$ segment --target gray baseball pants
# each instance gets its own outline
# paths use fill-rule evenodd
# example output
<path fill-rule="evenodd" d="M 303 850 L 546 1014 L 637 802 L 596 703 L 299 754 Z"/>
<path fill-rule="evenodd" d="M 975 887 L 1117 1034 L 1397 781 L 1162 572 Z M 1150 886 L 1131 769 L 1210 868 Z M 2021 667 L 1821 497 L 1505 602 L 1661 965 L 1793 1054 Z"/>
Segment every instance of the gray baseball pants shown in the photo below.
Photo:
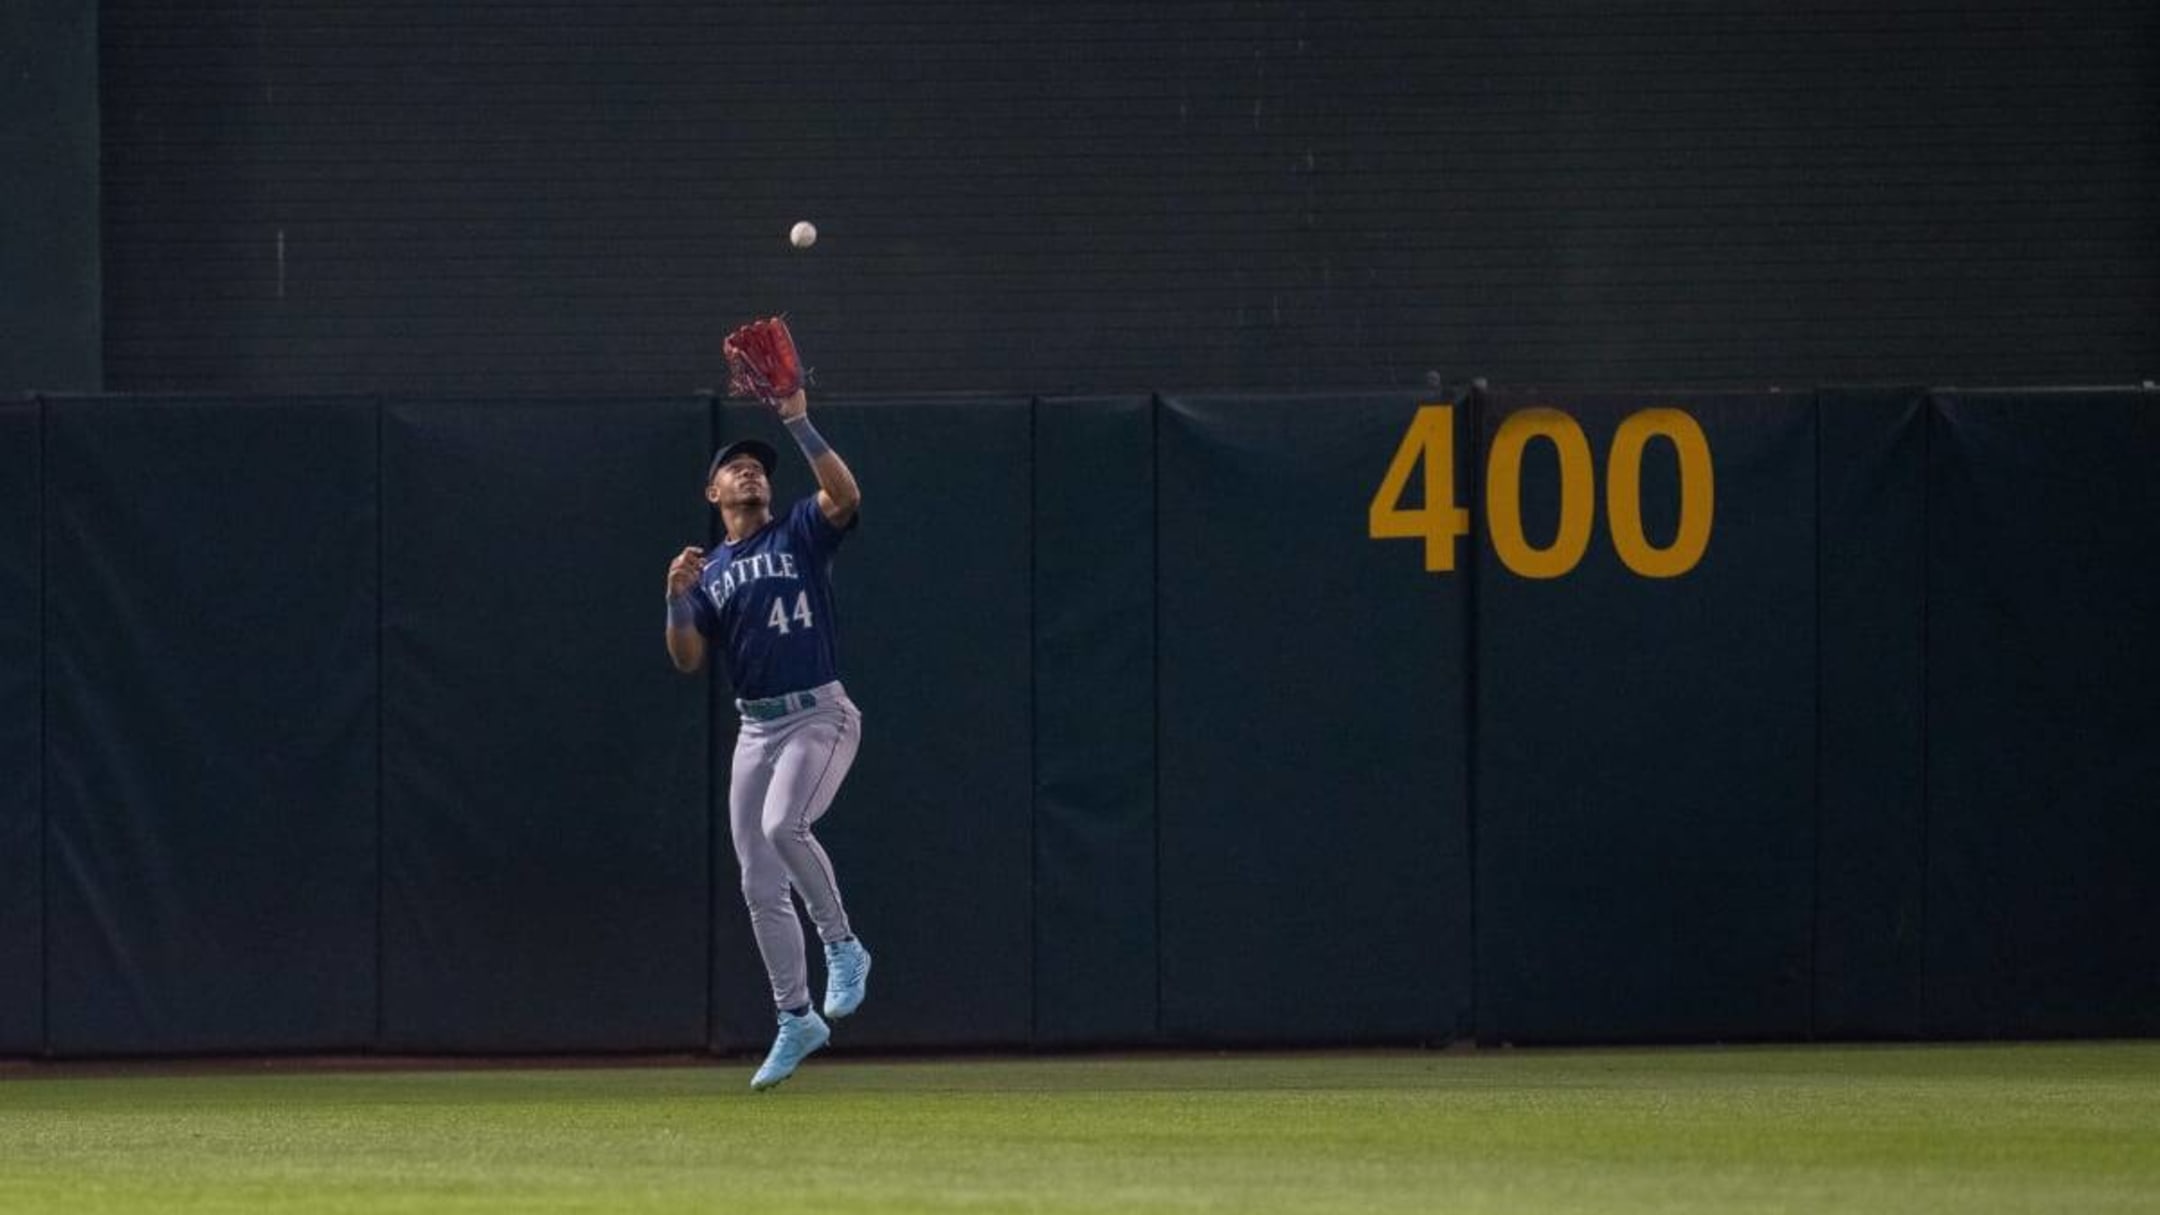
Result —
<path fill-rule="evenodd" d="M 730 797 L 731 831 L 741 873 L 741 886 L 755 938 L 769 976 L 776 1008 L 789 1009 L 809 1003 L 804 938 L 789 891 L 799 894 L 823 943 L 847 938 L 851 932 L 831 862 L 810 829 L 825 813 L 858 753 L 861 714 L 837 681 L 811 690 L 817 704 L 771 720 L 743 720 L 733 758 Z"/>

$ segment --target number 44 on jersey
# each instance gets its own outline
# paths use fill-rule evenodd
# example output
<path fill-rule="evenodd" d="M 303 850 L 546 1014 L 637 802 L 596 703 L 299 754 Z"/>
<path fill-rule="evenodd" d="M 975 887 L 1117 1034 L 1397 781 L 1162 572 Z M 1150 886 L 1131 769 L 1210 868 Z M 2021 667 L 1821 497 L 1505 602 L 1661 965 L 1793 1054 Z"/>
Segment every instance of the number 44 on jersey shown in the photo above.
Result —
<path fill-rule="evenodd" d="M 1487 521 L 1495 553 L 1510 572 L 1530 579 L 1553 579 L 1571 572 L 1586 554 L 1593 530 L 1595 486 L 1591 450 L 1580 424 L 1568 414 L 1551 408 L 1530 408 L 1507 416 L 1490 445 L 1484 479 Z M 1677 408 L 1652 408 L 1628 416 L 1617 429 L 1608 456 L 1606 482 L 1607 523 L 1616 553 L 1629 569 L 1645 578 L 1673 578 L 1693 570 L 1707 550 L 1714 516 L 1714 469 L 1708 442 L 1697 420 Z M 1457 541 L 1471 532 L 1469 510 L 1455 504 L 1455 447 L 1453 406 L 1420 406 L 1369 506 L 1369 536 L 1374 539 L 1418 539 L 1425 543 L 1425 568 L 1432 573 L 1455 570 Z M 1656 547 L 1646 535 L 1641 512 L 1641 466 L 1646 447 L 1654 437 L 1671 442 L 1678 460 L 1680 503 L 1678 531 L 1669 544 Z M 1559 461 L 1559 525 L 1551 543 L 1538 548 L 1525 535 L 1521 514 L 1521 473 L 1526 448 L 1535 439 L 1553 443 Z M 1422 468 L 1421 505 L 1413 509 L 1400 505 L 1413 474 Z"/>
<path fill-rule="evenodd" d="M 791 613 L 784 596 L 775 597 L 767 620 L 768 627 L 782 635 L 788 635 L 791 630 L 791 621 L 805 629 L 813 627 L 813 618 L 808 600 L 807 590 L 798 593 Z"/>

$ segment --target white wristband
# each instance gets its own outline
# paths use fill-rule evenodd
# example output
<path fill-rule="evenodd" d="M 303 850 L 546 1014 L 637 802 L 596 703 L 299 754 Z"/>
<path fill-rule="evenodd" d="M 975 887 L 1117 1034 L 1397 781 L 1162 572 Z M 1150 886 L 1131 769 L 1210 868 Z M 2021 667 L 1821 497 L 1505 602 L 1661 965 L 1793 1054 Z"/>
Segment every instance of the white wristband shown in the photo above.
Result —
<path fill-rule="evenodd" d="M 808 459 L 814 461 L 832 450 L 811 422 L 805 413 L 785 420 L 784 425 Z"/>

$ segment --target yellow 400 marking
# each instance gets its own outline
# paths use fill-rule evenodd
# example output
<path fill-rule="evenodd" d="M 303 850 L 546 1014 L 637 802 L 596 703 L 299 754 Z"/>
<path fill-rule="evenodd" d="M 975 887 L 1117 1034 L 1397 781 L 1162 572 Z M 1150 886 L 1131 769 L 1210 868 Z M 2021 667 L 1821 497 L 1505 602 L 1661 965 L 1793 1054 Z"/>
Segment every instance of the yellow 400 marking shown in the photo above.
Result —
<path fill-rule="evenodd" d="M 1487 458 L 1485 504 L 1492 544 L 1504 567 L 1527 579 L 1553 579 L 1571 572 L 1586 554 L 1593 528 L 1594 474 L 1588 440 L 1574 417 L 1552 408 L 1530 408 L 1506 417 L 1493 441 Z M 1629 415 L 1616 431 L 1606 464 L 1607 523 L 1617 555 L 1629 569 L 1646 578 L 1674 578 L 1696 567 L 1707 549 L 1714 516 L 1714 470 L 1707 440 L 1697 420 L 1677 408 L 1651 408 Z M 1449 572 L 1455 568 L 1456 540 L 1470 533 L 1469 510 L 1455 504 L 1453 406 L 1421 405 L 1395 454 L 1369 509 L 1369 536 L 1374 539 L 1423 539 L 1428 572 Z M 1663 437 L 1673 444 L 1679 460 L 1680 516 L 1676 537 L 1662 549 L 1651 544 L 1643 527 L 1641 509 L 1641 461 L 1650 439 Z M 1520 505 L 1521 469 L 1527 445 L 1540 439 L 1553 443 L 1560 461 L 1560 504 L 1558 533 L 1545 548 L 1534 547 L 1524 533 Z M 1423 507 L 1402 509 L 1400 499 L 1421 462 Z"/>

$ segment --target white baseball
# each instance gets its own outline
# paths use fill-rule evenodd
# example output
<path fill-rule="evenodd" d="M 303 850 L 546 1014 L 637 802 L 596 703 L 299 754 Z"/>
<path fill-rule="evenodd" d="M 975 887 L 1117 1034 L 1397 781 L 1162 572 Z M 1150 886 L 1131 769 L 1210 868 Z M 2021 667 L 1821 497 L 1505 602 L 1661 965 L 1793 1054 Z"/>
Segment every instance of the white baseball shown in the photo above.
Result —
<path fill-rule="evenodd" d="M 818 238 L 817 226 L 808 221 L 799 221 L 793 225 L 789 233 L 789 240 L 795 248 L 807 248 L 813 245 Z"/>

